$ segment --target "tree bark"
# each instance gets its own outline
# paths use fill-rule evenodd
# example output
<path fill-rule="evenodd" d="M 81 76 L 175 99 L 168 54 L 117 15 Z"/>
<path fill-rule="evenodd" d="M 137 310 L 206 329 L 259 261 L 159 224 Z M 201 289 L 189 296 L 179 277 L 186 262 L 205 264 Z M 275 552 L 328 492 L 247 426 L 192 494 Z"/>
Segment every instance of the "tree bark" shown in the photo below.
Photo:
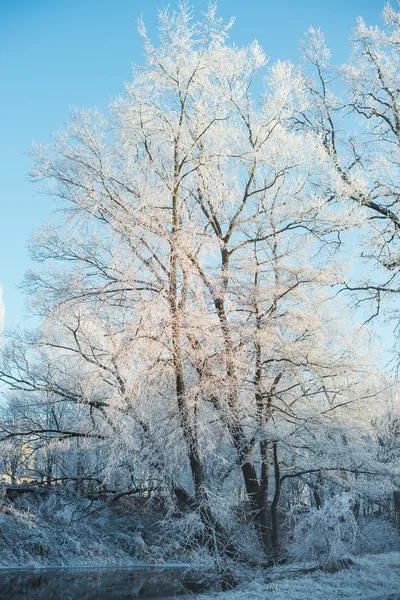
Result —
<path fill-rule="evenodd" d="M 394 513 L 397 526 L 400 527 L 400 491 L 393 491 Z"/>
<path fill-rule="evenodd" d="M 273 500 L 271 504 L 271 513 L 272 535 L 272 543 L 274 555 L 274 558 L 277 559 L 279 554 L 279 527 L 277 511 L 279 501 L 280 497 L 281 487 L 280 471 L 277 447 L 277 443 L 275 441 L 273 444 L 273 459 L 274 467 L 275 489 Z"/>

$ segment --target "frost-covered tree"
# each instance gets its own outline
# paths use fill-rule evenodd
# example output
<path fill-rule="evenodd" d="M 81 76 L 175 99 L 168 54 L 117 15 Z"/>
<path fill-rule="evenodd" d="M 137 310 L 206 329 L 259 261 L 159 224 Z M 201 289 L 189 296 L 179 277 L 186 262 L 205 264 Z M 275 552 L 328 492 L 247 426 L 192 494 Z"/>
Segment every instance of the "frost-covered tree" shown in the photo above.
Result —
<path fill-rule="evenodd" d="M 303 477 L 315 488 L 314 478 L 329 473 L 358 475 L 371 469 L 362 456 L 361 403 L 377 392 L 369 378 L 368 355 L 331 295 L 332 288 L 343 280 L 345 267 L 335 255 L 339 234 L 358 222 L 350 202 L 333 206 L 326 198 L 332 184 L 332 157 L 318 127 L 298 127 L 315 108 L 304 75 L 288 62 L 269 67 L 258 43 L 242 49 L 228 43 L 228 30 L 211 6 L 201 23 L 195 23 L 186 4 L 176 12 L 160 12 L 159 45 L 152 44 L 142 23 L 139 30 L 145 40 L 146 64 L 135 67 L 125 95 L 112 103 L 107 117 L 94 110 L 75 110 L 65 130 L 55 135 L 49 146 L 35 146 L 33 177 L 64 206 L 62 216 L 36 234 L 31 250 L 43 268 L 26 275 L 33 308 L 44 320 L 39 330 L 7 345 L 0 379 L 35 400 L 35 410 L 13 434 L 58 443 L 80 439 L 88 445 L 86 479 L 95 476 L 118 493 L 130 493 L 145 486 L 183 502 L 198 514 L 207 546 L 232 553 L 236 550 L 228 538 L 237 504 L 245 495 L 264 550 L 278 550 L 277 510 L 283 482 Z M 254 84 L 263 86 L 261 97 L 254 97 Z M 90 447 L 99 459 L 94 463 Z"/>
<path fill-rule="evenodd" d="M 358 278 L 345 284 L 360 301 L 372 303 L 372 316 L 380 313 L 381 301 L 385 299 L 385 309 L 393 309 L 393 303 L 397 304 L 399 264 L 399 147 L 400 133 L 399 108 L 400 96 L 398 85 L 400 66 L 398 47 L 400 32 L 399 14 L 388 3 L 382 13 L 384 27 L 369 26 L 360 17 L 351 37 L 352 51 L 348 63 L 338 68 L 331 65 L 331 55 L 320 30 L 310 29 L 302 46 L 304 59 L 311 71 L 307 86 L 312 108 L 298 116 L 296 123 L 304 131 L 313 131 L 319 135 L 332 166 L 332 180 L 325 190 L 327 199 L 332 204 L 337 201 L 349 203 L 358 214 L 359 246 L 357 253 L 366 266 L 360 269 Z"/>

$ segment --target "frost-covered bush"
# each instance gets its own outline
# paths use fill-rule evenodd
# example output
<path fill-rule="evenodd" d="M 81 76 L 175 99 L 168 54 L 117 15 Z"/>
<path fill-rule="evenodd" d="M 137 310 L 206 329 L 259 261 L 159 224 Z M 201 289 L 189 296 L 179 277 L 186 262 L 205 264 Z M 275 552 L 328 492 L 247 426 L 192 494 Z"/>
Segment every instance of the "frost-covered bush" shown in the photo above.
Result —
<path fill-rule="evenodd" d="M 52 517 L 55 513 L 60 507 L 60 500 L 56 494 L 49 494 L 42 498 L 37 502 L 38 512 L 44 518 L 48 517 Z"/>
<path fill-rule="evenodd" d="M 356 554 L 385 553 L 400 550 L 400 536 L 397 530 L 387 521 L 383 519 L 376 519 L 366 520 L 360 522 L 356 540 Z"/>
<path fill-rule="evenodd" d="M 142 507 L 137 513 L 126 511 L 127 503 L 121 507 L 116 503 L 110 506 L 105 502 L 96 501 L 91 504 L 87 500 L 74 497 L 54 491 L 46 490 L 40 493 L 28 494 L 11 502 L 0 498 L 0 566 L 89 565 L 126 565 L 141 562 L 162 562 L 167 558 L 173 561 L 179 560 L 186 562 L 193 559 L 193 552 L 187 548 L 183 532 L 196 530 L 195 523 L 192 530 L 188 523 L 182 528 L 180 544 L 169 532 L 165 532 L 160 521 L 163 513 L 148 512 Z"/>
<path fill-rule="evenodd" d="M 178 518 L 167 518 L 162 520 L 159 524 L 161 537 L 164 539 L 174 540 L 174 543 L 183 546 L 194 548 L 198 547 L 200 544 L 200 540 L 204 533 L 204 527 L 197 512 L 192 512 Z"/>
<path fill-rule="evenodd" d="M 63 506 L 59 509 L 55 511 L 53 517 L 54 521 L 61 525 L 65 525 L 69 524 L 73 520 L 75 509 L 73 505 L 69 504 Z"/>
<path fill-rule="evenodd" d="M 291 532 L 287 550 L 292 559 L 296 561 L 307 561 L 316 562 L 325 568 L 331 568 L 344 563 L 354 556 L 358 528 L 353 511 L 354 500 L 347 494 L 341 494 L 327 500 L 320 509 L 310 508 L 305 512 L 294 506 L 289 516 L 290 528 Z"/>

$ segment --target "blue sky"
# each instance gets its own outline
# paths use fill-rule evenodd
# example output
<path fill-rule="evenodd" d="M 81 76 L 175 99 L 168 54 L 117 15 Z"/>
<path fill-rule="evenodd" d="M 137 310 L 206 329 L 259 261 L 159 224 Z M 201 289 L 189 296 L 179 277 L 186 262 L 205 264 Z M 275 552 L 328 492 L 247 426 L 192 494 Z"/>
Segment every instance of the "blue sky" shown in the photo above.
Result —
<path fill-rule="evenodd" d="M 136 33 L 137 18 L 142 15 L 154 39 L 158 9 L 169 3 L 156 0 L 0 0 L 0 71 L 2 75 L 2 92 L 0 96 L 0 179 L 1 183 L 0 254 L 0 277 L 4 290 L 6 326 L 13 326 L 25 321 L 24 299 L 17 286 L 30 264 L 27 246 L 30 232 L 51 216 L 54 207 L 50 199 L 40 194 L 28 181 L 29 159 L 26 153 L 33 141 L 44 141 L 49 133 L 60 128 L 67 119 L 70 106 L 97 106 L 104 109 L 111 98 L 123 92 L 123 83 L 130 80 L 130 64 L 143 62 L 142 41 Z M 227 18 L 235 15 L 236 21 L 231 33 L 231 39 L 240 46 L 257 38 L 272 61 L 280 58 L 298 62 L 298 41 L 309 26 L 320 27 L 325 33 L 336 63 L 344 62 L 348 53 L 347 40 L 358 16 L 362 15 L 369 24 L 377 24 L 384 3 L 380 0 L 288 0 L 279 3 L 275 0 L 219 0 L 219 13 Z M 192 0 L 196 13 L 200 14 L 207 4 L 205 0 Z"/>

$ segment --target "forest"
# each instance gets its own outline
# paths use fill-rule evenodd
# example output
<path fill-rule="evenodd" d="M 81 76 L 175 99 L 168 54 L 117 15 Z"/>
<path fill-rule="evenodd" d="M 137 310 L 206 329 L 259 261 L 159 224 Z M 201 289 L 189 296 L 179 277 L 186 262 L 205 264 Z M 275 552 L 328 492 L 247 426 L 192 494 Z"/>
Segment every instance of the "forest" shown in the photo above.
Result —
<path fill-rule="evenodd" d="M 228 38 L 233 22 L 223 23 L 213 3 L 198 23 L 186 3 L 159 13 L 158 42 L 152 42 L 142 21 L 138 22 L 145 53 L 143 65 L 135 65 L 124 95 L 112 101 L 106 115 L 97 110 L 72 109 L 69 122 L 45 144 L 33 144 L 30 179 L 57 204 L 53 218 L 31 236 L 30 251 L 36 263 L 22 284 L 38 327 L 3 332 L 0 366 L 0 565 L 75 564 L 89 554 L 93 562 L 173 561 L 214 563 L 230 588 L 246 569 L 273 569 L 275 565 L 306 564 L 337 573 L 370 556 L 400 551 L 400 412 L 397 344 L 385 355 L 377 339 L 380 327 L 398 334 L 400 271 L 400 13 L 388 5 L 372 27 L 360 18 L 351 35 L 347 64 L 335 65 L 321 30 L 310 28 L 303 39 L 297 65 L 282 61 L 270 64 L 258 42 L 241 48 Z M 22 546 L 18 540 L 28 521 L 31 532 Z"/>

